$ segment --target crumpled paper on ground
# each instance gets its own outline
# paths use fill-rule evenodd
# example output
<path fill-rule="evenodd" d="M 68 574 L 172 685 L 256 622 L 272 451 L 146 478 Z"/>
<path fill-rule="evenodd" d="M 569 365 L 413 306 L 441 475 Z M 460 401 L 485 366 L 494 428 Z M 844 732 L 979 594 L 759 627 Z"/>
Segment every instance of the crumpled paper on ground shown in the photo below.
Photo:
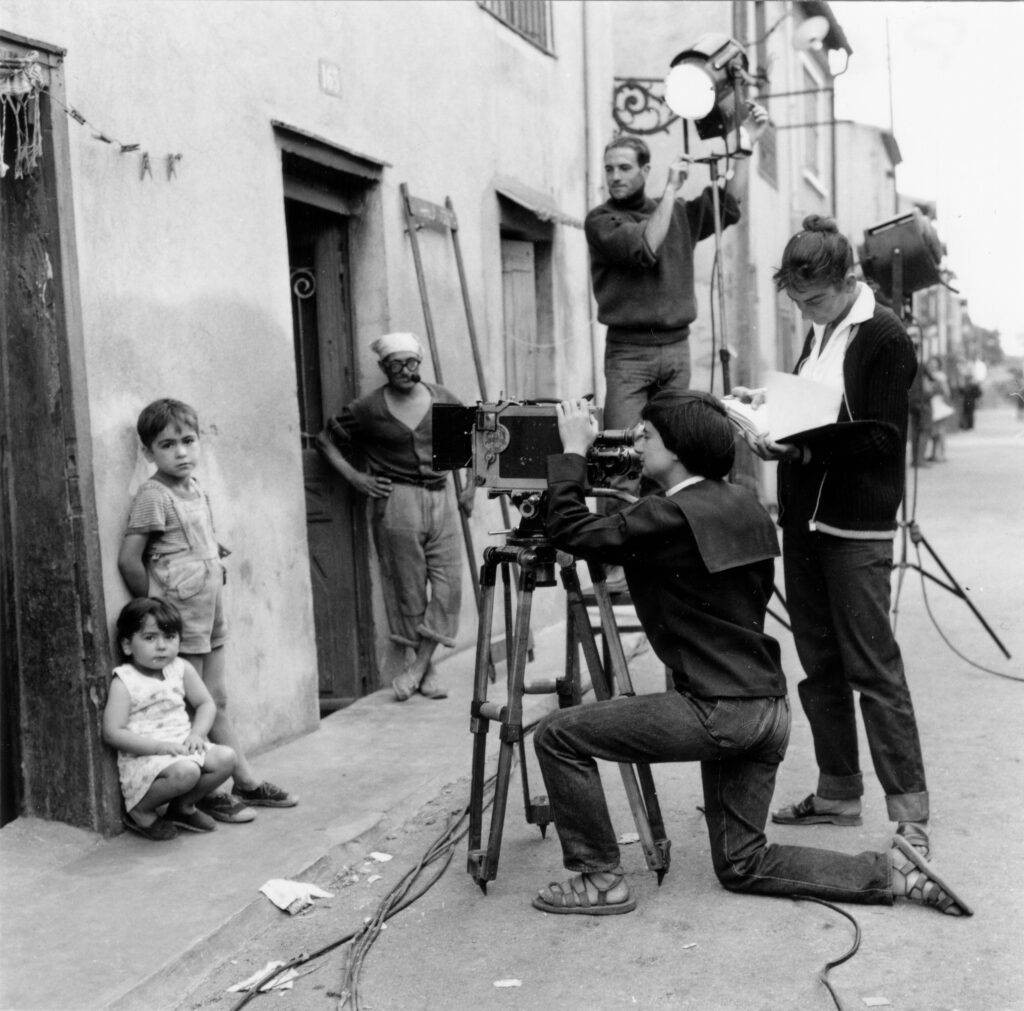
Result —
<path fill-rule="evenodd" d="M 333 894 L 326 891 L 312 884 L 282 879 L 270 879 L 259 890 L 276 905 L 283 910 L 293 915 L 311 906 L 314 898 L 334 898 Z"/>
<path fill-rule="evenodd" d="M 278 969 L 286 964 L 282 961 L 270 961 L 263 968 L 258 970 L 246 979 L 229 987 L 227 992 L 245 992 L 253 989 L 259 981 L 274 969 Z M 292 990 L 294 979 L 298 978 L 299 973 L 293 968 L 274 978 L 260 988 L 260 992 L 266 992 L 272 990 Z"/>

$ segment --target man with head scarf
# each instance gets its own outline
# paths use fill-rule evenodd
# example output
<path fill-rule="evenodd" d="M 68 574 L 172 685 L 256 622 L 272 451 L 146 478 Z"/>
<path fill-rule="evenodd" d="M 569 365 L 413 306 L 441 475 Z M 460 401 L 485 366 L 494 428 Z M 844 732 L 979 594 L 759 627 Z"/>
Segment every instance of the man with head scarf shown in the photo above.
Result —
<path fill-rule="evenodd" d="M 418 691 L 427 698 L 444 699 L 448 693 L 438 679 L 431 659 L 439 645 L 454 646 L 460 610 L 462 564 L 456 506 L 448 487 L 447 474 L 432 470 L 432 405 L 460 403 L 445 387 L 422 381 L 419 373 L 424 351 L 415 333 L 398 332 L 386 334 L 370 343 L 387 382 L 344 407 L 317 436 L 317 447 L 326 460 L 353 488 L 371 500 L 374 539 L 382 570 L 382 582 L 391 640 L 413 656 L 391 682 L 396 698 L 402 702 Z M 474 485 L 467 480 L 458 505 L 467 516 L 472 510 Z M 351 460 L 360 455 L 366 469 L 358 469 Z"/>

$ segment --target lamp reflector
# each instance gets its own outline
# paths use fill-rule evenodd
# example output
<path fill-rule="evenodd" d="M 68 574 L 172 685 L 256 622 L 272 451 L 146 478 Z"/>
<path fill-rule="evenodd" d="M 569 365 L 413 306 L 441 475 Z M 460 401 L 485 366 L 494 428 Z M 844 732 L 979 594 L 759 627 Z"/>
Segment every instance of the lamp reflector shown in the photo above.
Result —
<path fill-rule="evenodd" d="M 665 100 L 671 110 L 684 119 L 701 119 L 710 113 L 715 106 L 716 88 L 714 80 L 702 66 L 692 62 L 683 62 L 671 68 L 666 78 L 665 93 Z"/>

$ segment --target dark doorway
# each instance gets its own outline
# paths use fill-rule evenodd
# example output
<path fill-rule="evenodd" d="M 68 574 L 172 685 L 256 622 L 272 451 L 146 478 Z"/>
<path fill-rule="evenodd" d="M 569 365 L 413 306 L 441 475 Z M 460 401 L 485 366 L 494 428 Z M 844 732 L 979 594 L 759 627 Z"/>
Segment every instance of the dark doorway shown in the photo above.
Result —
<path fill-rule="evenodd" d="M 302 451 L 320 691 L 321 714 L 345 706 L 377 688 L 369 591 L 366 518 L 363 501 L 327 466 L 315 448 L 314 439 L 330 416 L 356 396 L 350 289 L 349 215 L 291 198 L 286 203 L 293 330 L 302 439 Z M 347 202 L 339 201 L 338 210 L 347 210 Z"/>

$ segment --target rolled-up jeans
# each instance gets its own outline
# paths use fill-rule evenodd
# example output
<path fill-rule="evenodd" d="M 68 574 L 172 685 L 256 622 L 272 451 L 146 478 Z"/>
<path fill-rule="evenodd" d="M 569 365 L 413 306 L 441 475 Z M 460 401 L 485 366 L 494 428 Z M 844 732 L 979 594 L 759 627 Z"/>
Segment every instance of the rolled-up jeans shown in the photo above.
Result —
<path fill-rule="evenodd" d="M 885 792 L 888 815 L 892 821 L 928 821 L 929 804 L 922 753 L 915 715 L 901 655 L 889 618 L 893 554 L 893 540 L 855 540 L 793 527 L 783 528 L 783 550 L 787 604 L 797 652 L 806 677 L 797 687 L 812 733 L 819 774 L 816 795 L 829 800 L 855 799 L 863 795 L 863 777 L 860 769 L 854 692 L 859 693 L 865 732 L 877 778 Z"/>
<path fill-rule="evenodd" d="M 728 890 L 783 896 L 802 894 L 831 900 L 875 904 L 892 904 L 891 873 L 887 852 L 868 852 L 852 855 L 815 848 L 768 844 L 764 833 L 778 768 L 788 744 L 790 716 L 787 698 L 732 698 L 700 699 L 676 691 L 621 698 L 562 709 L 544 716 L 535 732 L 535 746 L 567 869 L 591 873 L 618 869 L 620 855 L 596 760 L 624 763 L 700 762 L 712 861 L 717 878 Z"/>

